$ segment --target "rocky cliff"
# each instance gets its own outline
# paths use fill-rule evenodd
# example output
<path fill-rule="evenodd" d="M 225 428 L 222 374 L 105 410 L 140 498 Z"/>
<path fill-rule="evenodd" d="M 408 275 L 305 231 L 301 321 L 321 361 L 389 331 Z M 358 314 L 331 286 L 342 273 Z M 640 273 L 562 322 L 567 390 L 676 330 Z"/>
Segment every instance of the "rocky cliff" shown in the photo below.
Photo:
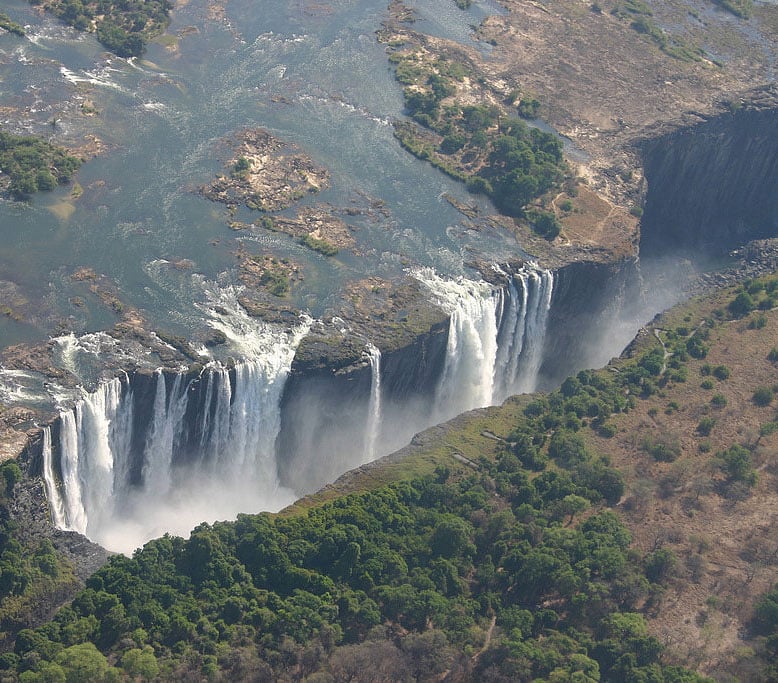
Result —
<path fill-rule="evenodd" d="M 750 240 L 775 236 L 778 231 L 778 109 L 755 107 L 713 117 L 695 126 L 682 129 L 644 141 L 640 147 L 644 163 L 647 192 L 641 227 L 640 253 L 643 258 L 679 254 L 689 255 L 694 259 L 719 256 Z"/>

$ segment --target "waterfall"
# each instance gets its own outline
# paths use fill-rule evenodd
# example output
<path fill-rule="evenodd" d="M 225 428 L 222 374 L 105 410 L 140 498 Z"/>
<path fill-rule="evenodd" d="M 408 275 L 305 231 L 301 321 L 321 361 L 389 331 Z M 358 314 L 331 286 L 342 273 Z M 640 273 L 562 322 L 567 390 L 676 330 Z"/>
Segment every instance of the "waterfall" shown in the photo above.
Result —
<path fill-rule="evenodd" d="M 493 397 L 494 401 L 501 401 L 511 394 L 532 392 L 537 389 L 540 368 L 542 363 L 547 322 L 553 291 L 553 274 L 549 269 L 526 268 L 509 275 L 508 288 L 499 291 L 498 354 L 495 366 L 495 391 Z"/>
<path fill-rule="evenodd" d="M 547 320 L 553 292 L 553 273 L 529 263 L 516 272 L 500 272 L 508 282 L 506 287 L 498 288 L 483 281 L 475 281 L 462 278 L 454 281 L 441 278 L 430 270 L 420 270 L 414 275 L 431 290 L 434 300 L 450 314 L 445 367 L 437 387 L 435 414 L 436 419 L 443 420 L 465 411 L 503 401 L 508 395 L 536 391 L 542 362 Z"/>
<path fill-rule="evenodd" d="M 368 411 L 368 418 L 365 433 L 365 446 L 363 460 L 363 464 L 374 460 L 377 456 L 376 447 L 378 443 L 382 421 L 381 406 L 381 375 L 380 371 L 381 357 L 381 352 L 374 344 L 368 343 L 366 347 L 366 355 L 371 367 L 371 390 Z"/>
<path fill-rule="evenodd" d="M 49 426 L 46 426 L 43 431 L 42 457 L 43 459 L 43 475 L 46 493 L 51 513 L 52 523 L 57 527 L 63 527 L 65 516 L 64 504 L 55 478 L 52 457 L 51 430 Z"/>
<path fill-rule="evenodd" d="M 213 360 L 199 372 L 160 370 L 112 379 L 59 413 L 59 441 L 53 444 L 48 430 L 44 437 L 44 477 L 55 523 L 62 528 L 78 531 L 111 550 L 129 551 L 162 532 L 187 533 L 197 522 L 281 507 L 294 501 L 294 493 L 280 484 L 277 441 L 280 432 L 282 397 L 295 352 L 313 322 L 303 317 L 296 326 L 285 329 L 251 318 L 237 302 L 238 289 L 226 288 L 209 291 L 209 303 L 202 308 L 212 326 L 222 333 L 241 361 Z M 400 434 L 410 424 L 420 429 L 468 410 L 497 403 L 512 393 L 535 390 L 541 370 L 545 333 L 553 290 L 553 273 L 528 265 L 515 272 L 502 274 L 506 287 L 468 279 L 445 280 L 429 269 L 415 274 L 450 316 L 445 360 L 432 402 L 414 404 L 416 413 L 395 427 Z M 395 424 L 402 411 L 382 397 L 381 351 L 369 342 L 363 354 L 371 369 L 369 392 L 344 404 L 328 402 L 327 383 L 321 384 L 319 399 L 306 395 L 298 408 L 307 419 L 295 425 L 297 464 L 284 461 L 284 482 L 302 488 L 320 485 L 351 467 L 375 459 L 389 433 L 385 421 Z M 339 429 L 326 431 L 334 423 Z"/>
<path fill-rule="evenodd" d="M 183 386 L 183 375 L 179 373 L 175 377 L 169 396 L 167 392 L 165 375 L 160 368 L 156 373 L 156 389 L 153 412 L 153 420 L 144 450 L 142 473 L 143 483 L 147 492 L 152 495 L 164 495 L 170 490 L 172 481 L 172 467 L 174 452 L 181 430 L 187 404 L 187 387 Z M 125 469 L 121 481 L 125 481 L 130 471 Z"/>
<path fill-rule="evenodd" d="M 230 365 L 214 360 L 198 374 L 158 370 L 146 379 L 115 378 L 82 395 L 72 408 L 60 411 L 58 444 L 52 444 L 48 429 L 44 434 L 44 475 L 54 523 L 60 528 L 77 531 L 112 550 L 129 551 L 162 532 L 187 533 L 197 522 L 235 516 L 238 512 L 280 508 L 294 499 L 292 492 L 279 486 L 275 445 L 280 426 L 280 408 L 283 389 L 296 349 L 311 323 L 306 319 L 292 329 L 283 330 L 236 313 L 233 318 L 223 306 L 213 323 L 242 349 L 254 355 Z M 55 456 L 60 462 L 61 482 L 57 478 L 53 463 Z"/>

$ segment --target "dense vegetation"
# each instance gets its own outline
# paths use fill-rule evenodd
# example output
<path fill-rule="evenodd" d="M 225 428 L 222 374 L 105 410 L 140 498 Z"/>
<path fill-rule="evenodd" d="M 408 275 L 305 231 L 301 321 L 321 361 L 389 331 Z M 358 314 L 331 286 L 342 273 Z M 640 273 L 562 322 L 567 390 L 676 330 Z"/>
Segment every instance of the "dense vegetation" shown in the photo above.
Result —
<path fill-rule="evenodd" d="M 42 4 L 44 8 L 69 25 L 81 30 L 96 33 L 97 38 L 107 49 L 121 57 L 141 56 L 149 39 L 163 31 L 169 23 L 169 13 L 174 3 L 169 0 L 29 0 L 33 4 Z"/>
<path fill-rule="evenodd" d="M 10 178 L 9 190 L 16 198 L 23 199 L 38 191 L 52 190 L 59 184 L 63 184 L 69 181 L 73 173 L 79 168 L 81 161 L 71 155 L 63 148 L 55 146 L 40 138 L 29 136 L 15 136 L 0 130 L 0 171 Z"/>
<path fill-rule="evenodd" d="M 405 148 L 419 158 L 427 160 L 451 176 L 466 183 L 470 191 L 488 195 L 503 214 L 515 217 L 526 217 L 548 238 L 554 238 L 560 230 L 552 215 L 527 210 L 530 203 L 561 184 L 567 172 L 560 139 L 551 133 L 529 126 L 515 115 L 506 115 L 501 107 L 494 104 L 459 104 L 456 91 L 468 74 L 462 63 L 442 57 L 432 60 L 426 54 L 412 50 L 397 50 L 390 55 L 397 80 L 404 85 L 405 107 L 413 122 L 398 122 L 395 126 L 395 136 Z M 509 99 L 516 113 L 532 118 L 537 114 L 538 102 L 532 98 L 521 98 L 514 93 Z"/>

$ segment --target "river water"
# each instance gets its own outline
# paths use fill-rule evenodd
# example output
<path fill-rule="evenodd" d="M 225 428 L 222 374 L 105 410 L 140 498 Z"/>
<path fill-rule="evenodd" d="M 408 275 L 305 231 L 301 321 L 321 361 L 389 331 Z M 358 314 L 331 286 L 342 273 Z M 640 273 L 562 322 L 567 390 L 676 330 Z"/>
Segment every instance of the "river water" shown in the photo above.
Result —
<path fill-rule="evenodd" d="M 222 13 L 205 0 L 180 3 L 168 32 L 179 37 L 174 45 L 152 44 L 141 62 L 128 62 L 105 53 L 92 36 L 80 34 L 33 10 L 24 0 L 7 0 L 3 10 L 28 29 L 28 38 L 0 35 L 0 102 L 16 111 L 0 110 L 3 125 L 16 132 L 39 133 L 64 144 L 94 133 L 108 146 L 106 152 L 85 164 L 76 177 L 84 193 L 74 201 L 70 186 L 34 197 L 30 203 L 0 202 L 0 280 L 16 284 L 15 292 L 35 303 L 21 321 L 0 315 L 1 346 L 71 332 L 81 334 L 111 327 L 116 317 L 87 293 L 87 285 L 69 278 L 77 268 L 88 267 L 115 280 L 124 301 L 142 310 L 151 327 L 185 335 L 202 326 L 203 283 L 229 285 L 234 281 L 234 251 L 240 242 L 250 253 L 273 253 L 302 263 L 306 277 L 293 303 L 316 318 L 336 302 L 344 282 L 371 274 L 395 278 L 409 265 L 431 266 L 446 276 L 463 273 L 463 262 L 475 254 L 505 258 L 521 252 L 513 237 L 493 231 L 476 231 L 442 196 L 445 192 L 469 203 L 476 201 L 462 186 L 403 151 L 392 137 L 391 119 L 402 115 L 402 94 L 375 34 L 386 14 L 386 0 L 336 0 L 332 2 L 231 0 Z M 299 246 L 293 238 L 261 230 L 232 232 L 225 209 L 197 195 L 197 189 L 222 171 L 228 154 L 219 141 L 237 130 L 258 126 L 267 128 L 281 140 L 294 143 L 331 172 L 331 188 L 303 202 L 327 202 L 335 206 L 365 208 L 373 198 L 385 203 L 385 214 L 349 216 L 362 257 L 344 251 L 328 260 Z M 496 8 L 484 2 L 462 12 L 449 0 L 422 0 L 416 4 L 421 30 L 472 44 L 471 27 Z M 251 222 L 257 215 L 240 209 L 235 219 Z M 170 265 L 185 258 L 195 264 L 181 271 Z M 83 104 L 96 108 L 96 116 L 83 116 Z"/>

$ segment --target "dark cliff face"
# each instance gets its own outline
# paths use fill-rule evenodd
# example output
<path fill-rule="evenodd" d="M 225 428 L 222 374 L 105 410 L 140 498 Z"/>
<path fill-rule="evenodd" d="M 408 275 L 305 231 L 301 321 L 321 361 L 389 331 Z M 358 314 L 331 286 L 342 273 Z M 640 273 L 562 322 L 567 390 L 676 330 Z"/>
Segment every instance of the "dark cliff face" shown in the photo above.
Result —
<path fill-rule="evenodd" d="M 744 111 L 718 116 L 704 123 L 644 142 L 641 149 L 648 188 L 641 225 L 640 258 L 683 255 L 695 260 L 720 255 L 750 240 L 778 235 L 778 109 Z"/>
<path fill-rule="evenodd" d="M 322 367 L 315 369 L 295 359 L 291 373 L 285 385 L 281 408 L 281 427 L 276 446 L 280 481 L 300 493 L 313 491 L 338 477 L 345 471 L 361 464 L 366 450 L 371 409 L 372 371 L 367 359 L 341 369 Z M 415 432 L 428 424 L 427 416 L 432 409 L 435 390 L 444 365 L 448 335 L 448 318 L 444 319 L 406 345 L 386 351 L 381 355 L 381 412 L 383 427 L 374 437 L 377 450 L 384 453 L 404 445 Z"/>
<path fill-rule="evenodd" d="M 635 260 L 611 263 L 584 262 L 571 264 L 556 271 L 552 301 L 545 338 L 543 361 L 539 378 L 540 388 L 545 390 L 557 386 L 567 377 L 583 368 L 601 366 L 622 350 L 634 333 L 631 318 L 641 316 L 646 303 L 641 296 L 640 275 Z"/>

